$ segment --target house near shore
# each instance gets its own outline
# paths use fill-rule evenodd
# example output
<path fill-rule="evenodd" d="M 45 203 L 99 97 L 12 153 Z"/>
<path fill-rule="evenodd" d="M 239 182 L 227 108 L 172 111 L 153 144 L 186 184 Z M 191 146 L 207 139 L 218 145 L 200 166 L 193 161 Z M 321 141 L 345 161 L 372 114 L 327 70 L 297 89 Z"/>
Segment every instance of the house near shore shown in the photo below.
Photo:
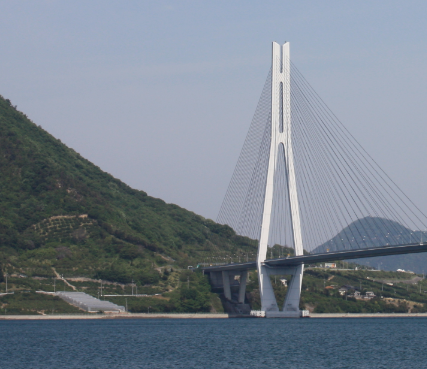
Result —
<path fill-rule="evenodd" d="M 375 292 L 369 291 L 367 291 L 364 297 L 366 299 L 371 299 L 375 297 L 377 296 L 373 293 Z"/>

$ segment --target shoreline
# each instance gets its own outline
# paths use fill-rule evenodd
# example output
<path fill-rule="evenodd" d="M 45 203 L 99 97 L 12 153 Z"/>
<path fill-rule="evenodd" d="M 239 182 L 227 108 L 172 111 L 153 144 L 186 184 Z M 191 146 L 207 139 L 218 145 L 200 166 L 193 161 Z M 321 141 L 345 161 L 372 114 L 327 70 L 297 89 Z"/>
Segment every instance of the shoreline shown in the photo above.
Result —
<path fill-rule="evenodd" d="M 123 314 L 58 314 L 36 315 L 0 315 L 0 321 L 3 320 L 82 320 L 105 319 L 211 319 L 254 318 L 256 317 L 242 316 L 238 316 L 221 313 L 127 313 Z M 318 314 L 312 313 L 309 317 L 314 319 L 335 318 L 411 318 L 422 317 L 427 318 L 427 313 L 324 313 Z"/>
<path fill-rule="evenodd" d="M 101 314 L 57 314 L 35 315 L 0 315 L 0 321 L 3 320 L 80 320 L 107 319 L 221 319 L 230 318 L 229 314 L 203 313 L 135 313 Z"/>
<path fill-rule="evenodd" d="M 416 317 L 427 317 L 427 313 L 319 313 L 317 314 L 315 313 L 310 314 L 310 318 L 396 318 L 409 317 L 407 318 Z"/>

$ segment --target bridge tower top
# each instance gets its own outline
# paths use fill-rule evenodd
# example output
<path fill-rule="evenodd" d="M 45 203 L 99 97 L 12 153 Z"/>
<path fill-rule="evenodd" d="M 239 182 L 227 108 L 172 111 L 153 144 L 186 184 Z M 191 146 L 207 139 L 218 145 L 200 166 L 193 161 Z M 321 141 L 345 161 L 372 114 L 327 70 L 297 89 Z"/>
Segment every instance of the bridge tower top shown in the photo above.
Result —
<path fill-rule="evenodd" d="M 303 255 L 303 246 L 297 188 L 295 174 L 294 160 L 292 144 L 291 101 L 290 80 L 290 45 L 288 41 L 283 46 L 273 41 L 272 48 L 271 87 L 271 131 L 270 150 L 264 200 L 260 239 L 258 254 L 258 264 L 265 261 L 267 250 L 270 231 L 274 192 L 277 191 L 287 191 L 287 196 L 289 200 L 291 220 L 292 237 L 296 255 Z M 287 181 L 287 188 L 275 188 L 275 175 L 279 160 L 284 161 L 285 166 L 285 174 Z"/>

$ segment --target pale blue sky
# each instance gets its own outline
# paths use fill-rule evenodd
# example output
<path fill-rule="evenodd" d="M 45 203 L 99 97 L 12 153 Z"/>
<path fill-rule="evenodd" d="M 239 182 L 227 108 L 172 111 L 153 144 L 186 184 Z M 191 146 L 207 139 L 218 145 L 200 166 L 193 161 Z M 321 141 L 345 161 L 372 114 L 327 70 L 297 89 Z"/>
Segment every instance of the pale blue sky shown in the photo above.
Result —
<path fill-rule="evenodd" d="M 292 60 L 334 112 L 401 188 L 427 212 L 425 143 L 427 135 L 427 73 L 426 69 L 427 23 L 427 2 L 423 1 L 209 1 L 40 1 L 0 0 L 0 94 L 11 100 L 34 121 L 103 169 L 132 186 L 215 220 L 270 66 L 271 41 L 290 41 Z"/>

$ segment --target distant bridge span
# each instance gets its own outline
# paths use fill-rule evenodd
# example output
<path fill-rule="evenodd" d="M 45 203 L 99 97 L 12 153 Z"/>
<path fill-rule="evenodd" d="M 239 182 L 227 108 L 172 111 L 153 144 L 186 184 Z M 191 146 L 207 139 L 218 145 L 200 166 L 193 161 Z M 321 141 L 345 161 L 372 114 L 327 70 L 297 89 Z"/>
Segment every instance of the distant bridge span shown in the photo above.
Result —
<path fill-rule="evenodd" d="M 303 264 L 312 264 L 322 262 L 356 259 L 363 258 L 405 254 L 427 252 L 427 242 L 424 243 L 408 244 L 393 246 L 387 246 L 365 249 L 340 251 L 309 255 L 293 256 L 285 258 L 270 259 L 263 262 L 266 267 L 294 267 Z M 242 271 L 256 269 L 257 265 L 256 261 L 251 262 L 226 264 L 206 267 L 201 269 L 206 273 L 228 271 Z"/>

